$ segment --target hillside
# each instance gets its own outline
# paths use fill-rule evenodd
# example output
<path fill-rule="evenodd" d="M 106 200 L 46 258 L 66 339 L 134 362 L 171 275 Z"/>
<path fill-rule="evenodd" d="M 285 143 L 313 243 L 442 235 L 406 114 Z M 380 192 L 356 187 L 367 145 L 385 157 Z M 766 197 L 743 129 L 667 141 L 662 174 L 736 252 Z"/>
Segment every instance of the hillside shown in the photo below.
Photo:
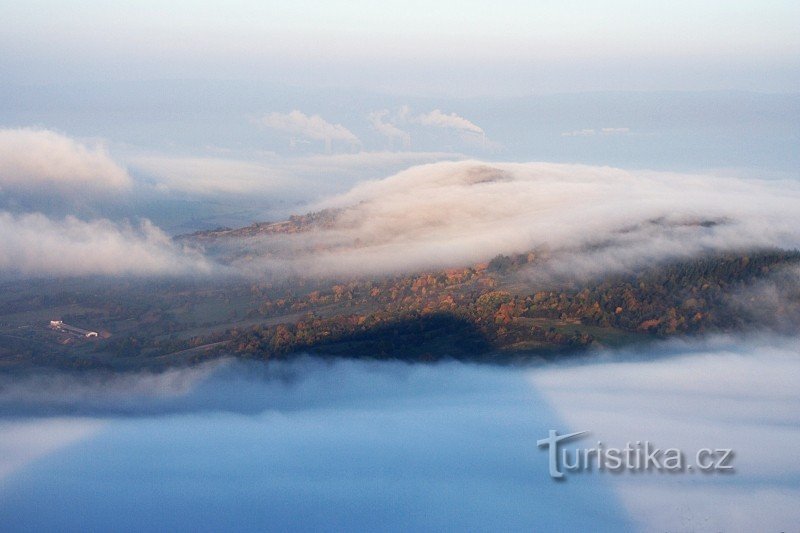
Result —
<path fill-rule="evenodd" d="M 495 363 L 557 357 L 603 347 L 616 347 L 670 337 L 741 331 L 757 327 L 793 330 L 800 315 L 800 300 L 796 280 L 800 252 L 775 249 L 717 252 L 659 261 L 637 268 L 585 276 L 562 270 L 554 274 L 556 254 L 545 248 L 512 255 L 499 255 L 486 262 L 461 267 L 379 275 L 355 272 L 351 275 L 214 276 L 191 279 L 70 279 L 31 283 L 6 283 L 0 301 L 0 370 L 41 366 L 69 368 L 158 369 L 227 356 L 264 360 L 288 358 L 305 352 L 328 357 L 388 358 L 410 361 L 433 361 L 446 358 Z M 226 250 L 230 242 L 272 235 L 291 235 L 326 230 L 338 224 L 339 212 L 328 210 L 275 223 L 261 223 L 238 229 L 220 229 L 178 237 L 179 242 Z M 80 328 L 102 332 L 98 339 L 79 339 L 46 327 L 55 318 Z M 695 221 L 691 226 L 705 231 L 717 222 Z"/>
<path fill-rule="evenodd" d="M 229 342 L 223 351 L 246 357 L 268 359 L 303 352 L 342 356 L 434 360 L 442 358 L 499 361 L 530 355 L 551 356 L 606 345 L 617 345 L 673 336 L 735 331 L 769 323 L 777 324 L 777 313 L 791 314 L 793 307 L 750 307 L 740 296 L 751 286 L 788 266 L 800 263 L 799 252 L 768 250 L 746 254 L 728 253 L 658 265 L 635 274 L 609 276 L 588 282 L 544 290 L 532 290 L 525 282 L 526 274 L 538 264 L 536 253 L 497 257 L 489 263 L 470 267 L 376 280 L 356 280 L 287 301 L 266 301 L 259 310 L 266 318 L 282 307 L 304 313 L 299 319 L 272 325 L 230 330 L 210 337 L 208 342 Z M 757 296 L 750 292 L 749 301 L 758 306 Z"/>

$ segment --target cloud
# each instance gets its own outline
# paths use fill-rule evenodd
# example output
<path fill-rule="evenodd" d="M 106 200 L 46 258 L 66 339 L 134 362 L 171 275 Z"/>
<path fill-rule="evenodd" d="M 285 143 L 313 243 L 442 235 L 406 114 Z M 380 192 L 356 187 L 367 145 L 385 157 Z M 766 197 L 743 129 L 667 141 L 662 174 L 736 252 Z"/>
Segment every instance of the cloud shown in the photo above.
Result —
<path fill-rule="evenodd" d="M 61 220 L 53 220 L 40 213 L 17 215 L 0 211 L 0 273 L 7 276 L 70 276 L 93 275 L 154 275 L 203 274 L 212 271 L 211 264 L 198 253 L 190 249 L 176 246 L 169 237 L 147 220 L 143 220 L 138 227 L 122 224 L 116 224 L 104 219 L 85 221 L 69 216 Z"/>
<path fill-rule="evenodd" d="M 603 353 L 600 361 L 542 368 L 527 375 L 529 380 L 563 418 L 565 430 L 591 430 L 591 437 L 583 442 L 590 448 L 600 439 L 605 447 L 624 447 L 627 442 L 649 440 L 654 447 L 683 449 L 689 463 L 695 463 L 695 453 L 702 448 L 733 448 L 735 473 L 731 476 L 688 473 L 672 475 L 619 475 L 614 478 L 615 491 L 640 529 L 727 531 L 761 529 L 781 530 L 800 519 L 798 509 L 786 509 L 787 498 L 799 496 L 797 482 L 800 471 L 790 459 L 800 443 L 800 363 L 797 337 L 756 336 L 750 337 L 713 337 L 700 341 L 678 341 L 616 353 Z M 585 475 L 571 481 L 583 483 Z"/>
<path fill-rule="evenodd" d="M 130 158 L 133 168 L 153 178 L 160 189 L 171 191 L 178 191 L 204 195 L 234 194 L 281 195 L 296 195 L 301 188 L 309 186 L 301 177 L 293 177 L 276 165 L 262 162 L 211 157 L 177 157 L 150 155 Z"/>
<path fill-rule="evenodd" d="M 429 113 L 425 113 L 415 116 L 412 120 L 423 125 L 456 130 L 479 134 L 484 134 L 484 130 L 472 122 L 454 113 L 446 114 L 439 109 L 435 109 Z"/>
<path fill-rule="evenodd" d="M 375 130 L 389 139 L 392 143 L 395 139 L 399 140 L 404 148 L 410 147 L 411 141 L 410 134 L 402 130 L 395 125 L 384 120 L 389 114 L 389 110 L 381 110 L 370 113 L 368 118 L 372 126 Z"/>
<path fill-rule="evenodd" d="M 783 531 L 800 521 L 797 483 L 800 467 L 793 459 L 800 444 L 800 361 L 797 337 L 718 337 L 656 344 L 624 351 L 605 351 L 564 362 L 529 367 L 462 364 L 411 365 L 399 362 L 299 358 L 268 363 L 223 361 L 160 373 L 112 374 L 98 371 L 0 376 L 0 471 L 12 472 L 5 491 L 22 496 L 0 509 L 0 518 L 11 527 L 63 525 L 63 507 L 44 504 L 79 482 L 82 490 L 68 496 L 74 507 L 97 509 L 90 523 L 76 517 L 77 529 L 107 529 L 118 522 L 117 509 L 135 499 L 142 511 L 127 517 L 130 528 L 167 520 L 177 507 L 206 522 L 227 513 L 202 514 L 209 480 L 245 488 L 219 501 L 228 491 L 213 491 L 217 508 L 240 509 L 234 520 L 268 528 L 323 529 L 333 522 L 345 529 L 426 529 L 456 525 L 460 529 L 552 529 L 616 531 L 634 526 L 644 530 Z M 587 430 L 592 433 L 574 446 L 624 447 L 626 442 L 649 440 L 656 448 L 680 447 L 691 462 L 700 448 L 733 448 L 735 474 L 569 472 L 566 483 L 554 483 L 548 474 L 547 452 L 535 445 L 550 429 L 565 432 Z M 31 460 L 46 453 L 62 475 L 54 476 L 41 468 L 25 470 Z M 53 446 L 39 444 L 46 431 L 56 431 Z M 581 513 L 563 513 L 565 499 L 582 509 Z M 175 495 L 174 505 L 162 506 L 164 492 Z M 231 529 L 231 522 L 215 522 L 216 529 Z M 69 443 L 80 443 L 80 450 L 58 448 Z"/>
<path fill-rule="evenodd" d="M 605 127 L 598 130 L 594 129 L 584 129 L 571 131 L 562 133 L 561 136 L 566 137 L 588 137 L 598 135 L 608 136 L 617 135 L 624 135 L 630 133 L 630 129 L 626 127 Z"/>
<path fill-rule="evenodd" d="M 800 267 L 795 266 L 780 269 L 736 292 L 729 297 L 728 302 L 734 314 L 749 323 L 757 324 L 762 328 L 784 333 L 790 333 L 796 331 L 800 322 Z"/>
<path fill-rule="evenodd" d="M 416 166 L 381 180 L 364 182 L 313 207 L 339 209 L 335 221 L 328 228 L 290 235 L 277 235 L 229 242 L 231 248 L 243 250 L 252 257 L 239 263 L 240 268 L 293 269 L 309 273 L 380 273 L 436 267 L 462 266 L 486 260 L 500 253 L 520 253 L 535 249 L 549 249 L 552 257 L 549 275 L 560 271 L 589 276 L 611 270 L 625 269 L 670 257 L 688 256 L 708 250 L 771 246 L 800 247 L 800 183 L 649 172 L 631 172 L 616 168 L 542 163 L 489 163 L 471 160 Z"/>
<path fill-rule="evenodd" d="M 357 136 L 340 124 L 332 124 L 318 115 L 307 115 L 297 110 L 287 113 L 281 113 L 273 112 L 263 117 L 259 122 L 270 128 L 289 133 L 303 136 L 307 138 L 329 142 L 336 141 L 343 141 L 353 145 L 358 145 L 362 144 Z"/>
<path fill-rule="evenodd" d="M 213 157 L 186 157 L 155 154 L 137 154 L 129 157 L 125 160 L 137 175 L 142 174 L 159 189 L 165 192 L 176 191 L 207 196 L 222 195 L 241 195 L 266 197 L 272 199 L 318 201 L 321 194 L 331 194 L 340 192 L 358 181 L 398 171 L 411 165 L 444 160 L 464 159 L 465 155 L 449 152 L 371 152 L 361 151 L 356 153 L 316 154 L 297 157 L 283 157 L 272 154 L 264 154 L 244 159 Z M 320 175 L 326 176 L 326 180 L 319 180 Z"/>
<path fill-rule="evenodd" d="M 110 194 L 131 188 L 131 179 L 127 172 L 114 161 L 102 145 L 88 146 L 64 135 L 45 129 L 24 128 L 20 129 L 0 129 L 0 191 L 13 194 L 18 193 L 37 195 L 57 195 L 76 196 L 101 193 Z"/>
<path fill-rule="evenodd" d="M 80 420 L 64 418 L 53 419 L 0 421 L 0 433 L 3 437 L 0 441 L 0 486 L 2 486 L 4 479 L 38 459 L 87 438 L 96 435 L 104 425 L 103 421 L 86 419 Z"/>

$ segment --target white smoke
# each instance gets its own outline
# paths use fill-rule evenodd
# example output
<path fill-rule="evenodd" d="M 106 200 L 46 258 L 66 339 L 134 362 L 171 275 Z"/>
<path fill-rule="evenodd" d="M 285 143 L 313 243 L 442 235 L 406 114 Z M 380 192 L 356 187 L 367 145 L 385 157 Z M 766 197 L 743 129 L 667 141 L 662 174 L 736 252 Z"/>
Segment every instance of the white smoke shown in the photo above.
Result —
<path fill-rule="evenodd" d="M 455 113 L 445 113 L 438 108 L 426 113 L 415 114 L 409 105 L 403 105 L 390 115 L 393 124 L 413 124 L 430 128 L 436 128 L 458 133 L 463 141 L 473 144 L 477 142 L 479 147 L 485 150 L 497 151 L 502 149 L 502 145 L 488 139 L 483 128 L 471 121 Z M 389 114 L 388 110 L 384 110 L 382 117 Z"/>
<path fill-rule="evenodd" d="M 607 136 L 620 135 L 625 135 L 630 133 L 630 128 L 624 127 L 604 127 L 598 130 L 594 129 L 584 129 L 565 132 L 561 133 L 561 136 L 566 137 L 591 137 L 597 135 Z"/>
<path fill-rule="evenodd" d="M 343 141 L 353 145 L 361 145 L 359 138 L 348 129 L 340 124 L 332 124 L 318 115 L 307 115 L 297 110 L 287 113 L 281 113 L 273 112 L 263 117 L 260 122 L 270 128 L 316 140 L 322 140 L 328 143 L 335 141 Z"/>
<path fill-rule="evenodd" d="M 428 113 L 424 113 L 413 117 L 413 121 L 423 125 L 456 130 L 479 134 L 484 134 L 484 130 L 480 127 L 467 119 L 454 113 L 446 114 L 439 109 L 435 109 Z"/>
<path fill-rule="evenodd" d="M 388 138 L 393 145 L 395 139 L 398 139 L 404 149 L 410 148 L 411 140 L 410 135 L 392 123 L 384 120 L 390 114 L 389 110 L 381 110 L 370 113 L 368 118 L 373 128 L 378 132 Z"/>

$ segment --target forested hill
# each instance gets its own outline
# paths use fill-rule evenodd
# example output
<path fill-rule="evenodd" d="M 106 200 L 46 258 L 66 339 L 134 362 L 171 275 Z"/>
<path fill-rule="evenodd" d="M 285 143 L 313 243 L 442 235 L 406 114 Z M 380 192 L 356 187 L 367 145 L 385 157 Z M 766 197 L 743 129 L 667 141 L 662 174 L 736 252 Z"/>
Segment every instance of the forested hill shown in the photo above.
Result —
<path fill-rule="evenodd" d="M 87 278 L 4 284 L 0 296 L 0 371 L 39 367 L 102 368 L 113 370 L 160 369 L 228 356 L 266 360 L 287 358 L 304 353 L 340 357 L 389 358 L 410 361 L 432 361 L 447 358 L 485 362 L 504 362 L 542 357 L 549 358 L 606 346 L 615 347 L 669 337 L 776 327 L 796 334 L 800 320 L 800 251 L 753 250 L 746 252 L 718 253 L 668 262 L 624 274 L 605 274 L 583 281 L 556 267 L 553 257 L 542 251 L 496 257 L 489 262 L 466 267 L 391 276 L 360 276 L 336 280 L 309 277 L 269 280 L 252 277 L 228 277 L 143 279 Z M 100 334 L 90 339 L 49 326 L 52 320 Z"/>
<path fill-rule="evenodd" d="M 761 297 L 759 282 L 800 263 L 799 251 L 766 250 L 748 253 L 724 253 L 673 262 L 649 268 L 635 274 L 615 275 L 569 287 L 530 291 L 525 275 L 537 267 L 536 253 L 497 257 L 486 265 L 377 280 L 358 280 L 315 291 L 290 300 L 266 301 L 260 309 L 265 318 L 285 310 L 302 313 L 296 320 L 232 329 L 201 339 L 197 343 L 223 342 L 215 353 L 231 353 L 241 357 L 262 359 L 281 358 L 302 352 L 341 356 L 433 360 L 444 358 L 502 361 L 530 355 L 552 356 L 593 346 L 618 345 L 661 337 L 731 331 L 777 323 L 782 314 L 795 313 L 800 295 L 784 291 L 786 302 Z"/>

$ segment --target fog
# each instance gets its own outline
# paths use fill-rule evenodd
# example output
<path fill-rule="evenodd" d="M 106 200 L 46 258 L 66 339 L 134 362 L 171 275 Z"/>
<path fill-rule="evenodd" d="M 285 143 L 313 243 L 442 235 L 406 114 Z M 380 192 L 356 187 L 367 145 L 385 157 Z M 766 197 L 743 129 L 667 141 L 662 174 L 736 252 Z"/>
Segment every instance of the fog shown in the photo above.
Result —
<path fill-rule="evenodd" d="M 108 201 L 118 194 L 127 194 L 134 183 L 127 171 L 110 156 L 104 144 L 96 140 L 88 144 L 51 130 L 31 128 L 7 129 L 0 128 L 0 207 L 24 205 L 42 206 L 66 203 L 74 208 L 88 203 Z"/>
<path fill-rule="evenodd" d="M 225 226 L 244 226 L 256 221 L 273 221 L 304 212 L 331 197 L 345 193 L 365 180 L 380 180 L 416 165 L 446 160 L 478 159 L 489 163 L 543 161 L 617 167 L 638 173 L 647 168 L 701 176 L 797 179 L 798 97 L 793 94 L 715 92 L 592 93 L 463 99 L 376 91 L 302 87 L 255 80 L 224 81 L 194 80 L 111 81 L 33 85 L 0 84 L 0 209 L 16 214 L 39 213 L 56 220 L 72 215 L 84 221 L 106 219 L 115 224 L 147 218 L 169 235 Z M 285 117 L 284 128 L 267 127 L 261 119 L 272 116 Z M 361 142 L 357 149 L 340 135 L 346 130 Z M 326 134 L 331 140 L 331 153 L 326 155 Z"/>
<path fill-rule="evenodd" d="M 105 219 L 85 221 L 69 216 L 63 219 L 51 219 L 39 213 L 16 215 L 0 211 L 0 273 L 7 277 L 72 276 L 89 275 L 193 275 L 210 273 L 217 268 L 197 251 L 185 246 L 176 245 L 166 234 L 145 219 L 137 226 L 129 224 L 116 224 Z"/>
<path fill-rule="evenodd" d="M 412 166 L 387 177 L 380 169 L 413 161 L 459 156 L 455 154 L 387 152 L 305 156 L 293 159 L 276 157 L 254 161 L 219 158 L 167 158 L 142 155 L 132 159 L 134 167 L 148 174 L 154 194 L 192 193 L 210 199 L 279 196 L 296 199 L 296 213 L 332 209 L 336 216 L 328 225 L 302 232 L 217 241 L 203 250 L 186 240 L 179 246 L 149 220 L 115 222 L 107 218 L 0 213 L 3 232 L 0 238 L 0 272 L 16 276 L 107 274 L 160 275 L 222 273 L 248 276 L 281 275 L 338 276 L 387 274 L 433 268 L 462 267 L 488 260 L 497 255 L 535 251 L 549 260 L 528 273 L 529 280 L 551 279 L 567 273 L 574 277 L 588 277 L 642 267 L 667 259 L 687 257 L 714 250 L 745 250 L 768 247 L 795 248 L 800 246 L 800 187 L 799 181 L 629 170 L 612 167 L 547 163 L 503 163 L 473 160 L 447 161 Z M 332 175 L 358 174 L 354 167 L 380 178 L 358 180 L 344 193 L 336 193 L 337 185 L 318 181 L 324 168 Z M 316 198 L 309 198 L 308 188 L 316 190 Z"/>
<path fill-rule="evenodd" d="M 507 2 L 302 2 L 55 2 L 0 2 L 0 278 L 10 290 L 0 365 L 0 529 L 15 531 L 262 531 L 266 530 L 407 531 L 695 531 L 786 531 L 800 524 L 800 338 L 800 269 L 788 266 L 726 291 L 721 307 L 747 326 L 747 336 L 682 337 L 617 351 L 597 348 L 551 363 L 499 366 L 445 362 L 412 365 L 397 361 L 327 360 L 305 356 L 265 363 L 228 358 L 159 372 L 57 371 L 55 365 L 104 364 L 104 354 L 78 341 L 52 355 L 36 343 L 47 311 L 70 323 L 113 330 L 107 345 L 119 354 L 139 352 L 145 336 L 169 352 L 194 335 L 257 323 L 263 309 L 257 296 L 295 277 L 348 279 L 474 266 L 498 255 L 534 252 L 536 258 L 502 282 L 537 289 L 721 251 L 747 255 L 767 248 L 800 249 L 800 43 L 798 2 Z M 570 472 L 563 483 L 549 478 L 547 452 L 536 445 L 550 431 L 587 433 L 579 444 L 617 446 L 645 440 L 693 454 L 700 448 L 734 449 L 733 472 Z M 312 212 L 321 223 L 280 226 L 299 231 L 218 239 L 187 234 L 280 221 Z M 172 354 L 191 361 L 224 348 L 214 343 Z M 116 286 L 132 301 L 94 304 Z M 139 364 L 118 360 L 107 368 Z"/>
<path fill-rule="evenodd" d="M 190 369 L 143 375 L 57 374 L 4 381 L 0 386 L 1 431 L 4 455 L 0 485 L 0 520 L 12 529 L 89 529 L 190 528 L 424 530 L 468 527 L 473 530 L 589 529 L 694 530 L 786 530 L 798 522 L 796 485 L 800 475 L 795 458 L 800 441 L 800 341 L 794 337 L 716 337 L 694 342 L 671 342 L 623 352 L 600 352 L 563 363 L 516 367 L 494 367 L 447 362 L 430 366 L 388 362 L 297 360 L 267 365 L 224 361 Z M 624 445 L 626 441 L 648 440 L 660 447 L 679 447 L 690 455 L 703 446 L 734 449 L 733 474 L 568 472 L 566 482 L 554 482 L 547 474 L 547 453 L 535 445 L 550 430 L 592 432 L 583 444 Z"/>
<path fill-rule="evenodd" d="M 77 187 L 101 184 L 133 199 L 142 194 L 168 199 L 177 194 L 191 193 L 204 206 L 224 198 L 247 209 L 255 198 L 278 198 L 295 203 L 281 215 L 327 209 L 337 212 L 332 224 L 306 232 L 219 241 L 205 251 L 171 242 L 166 233 L 147 219 L 113 221 L 79 208 L 67 216 L 46 212 L 0 211 L 0 273 L 18 276 L 108 274 L 167 275 L 217 272 L 251 276 L 298 274 L 317 276 L 370 275 L 469 265 L 488 260 L 496 255 L 540 251 L 550 259 L 529 276 L 548 279 L 565 272 L 586 277 L 638 267 L 669 258 L 686 257 L 707 251 L 767 247 L 795 248 L 800 242 L 800 181 L 627 170 L 613 167 L 548 163 L 504 163 L 474 160 L 440 161 L 460 154 L 413 152 L 383 152 L 238 159 L 229 157 L 171 157 L 143 154 L 125 156 L 140 177 L 132 190 L 126 172 L 103 151 L 92 152 L 74 140 L 51 132 L 27 130 L 9 135 L 20 149 L 51 141 L 64 149 L 42 157 L 39 164 L 0 153 L 14 180 L 15 172 L 32 176 L 33 182 L 9 181 L 7 196 L 24 185 L 34 194 L 66 199 L 71 192 L 57 192 L 73 180 Z M 428 160 L 438 162 L 412 166 L 387 176 L 386 169 Z M 349 190 L 341 192 L 343 176 L 350 176 Z M 52 170 L 63 163 L 79 170 Z M 49 180 L 57 184 L 52 191 L 41 185 Z M 329 174 L 331 181 L 320 181 L 321 173 Z M 83 205 L 104 202 L 88 198 Z M 87 255 L 82 250 L 87 246 L 95 252 Z M 63 162 L 73 156 L 78 162 Z"/>
<path fill-rule="evenodd" d="M 467 158 L 463 154 L 443 152 L 395 152 L 387 151 L 325 154 L 311 153 L 288 157 L 269 152 L 256 154 L 235 154 L 221 150 L 213 156 L 182 156 L 147 153 L 128 153 L 124 158 L 144 182 L 163 194 L 175 193 L 188 194 L 210 203 L 222 199 L 242 203 L 255 198 L 261 201 L 262 208 L 269 214 L 270 200 L 274 210 L 286 216 L 303 211 L 310 204 L 347 189 L 364 180 L 379 178 L 418 164 Z M 276 201 L 285 205 L 275 205 Z M 280 215 L 264 214 L 273 217 Z"/>
<path fill-rule="evenodd" d="M 485 261 L 498 254 L 523 253 L 533 249 L 545 252 L 553 260 L 543 269 L 589 276 L 651 264 L 666 258 L 687 257 L 706 251 L 768 247 L 794 248 L 800 244 L 800 188 L 799 182 L 627 170 L 610 167 L 540 163 L 498 163 L 469 160 L 416 166 L 386 178 L 360 183 L 347 192 L 314 204 L 311 209 L 338 209 L 335 220 L 326 228 L 288 235 L 271 235 L 219 243 L 222 255 L 232 256 L 236 268 L 254 272 L 290 270 L 299 273 L 333 275 L 399 272 L 438 267 L 457 267 Z"/>
<path fill-rule="evenodd" d="M 88 146 L 80 143 L 64 135 L 46 129 L 0 129 L 0 187 L 16 189 L 23 186 L 40 189 L 44 192 L 51 188 L 55 188 L 62 194 L 74 193 L 79 194 L 96 189 L 113 191 L 130 187 L 132 181 L 126 171 L 113 161 L 102 145 Z"/>

